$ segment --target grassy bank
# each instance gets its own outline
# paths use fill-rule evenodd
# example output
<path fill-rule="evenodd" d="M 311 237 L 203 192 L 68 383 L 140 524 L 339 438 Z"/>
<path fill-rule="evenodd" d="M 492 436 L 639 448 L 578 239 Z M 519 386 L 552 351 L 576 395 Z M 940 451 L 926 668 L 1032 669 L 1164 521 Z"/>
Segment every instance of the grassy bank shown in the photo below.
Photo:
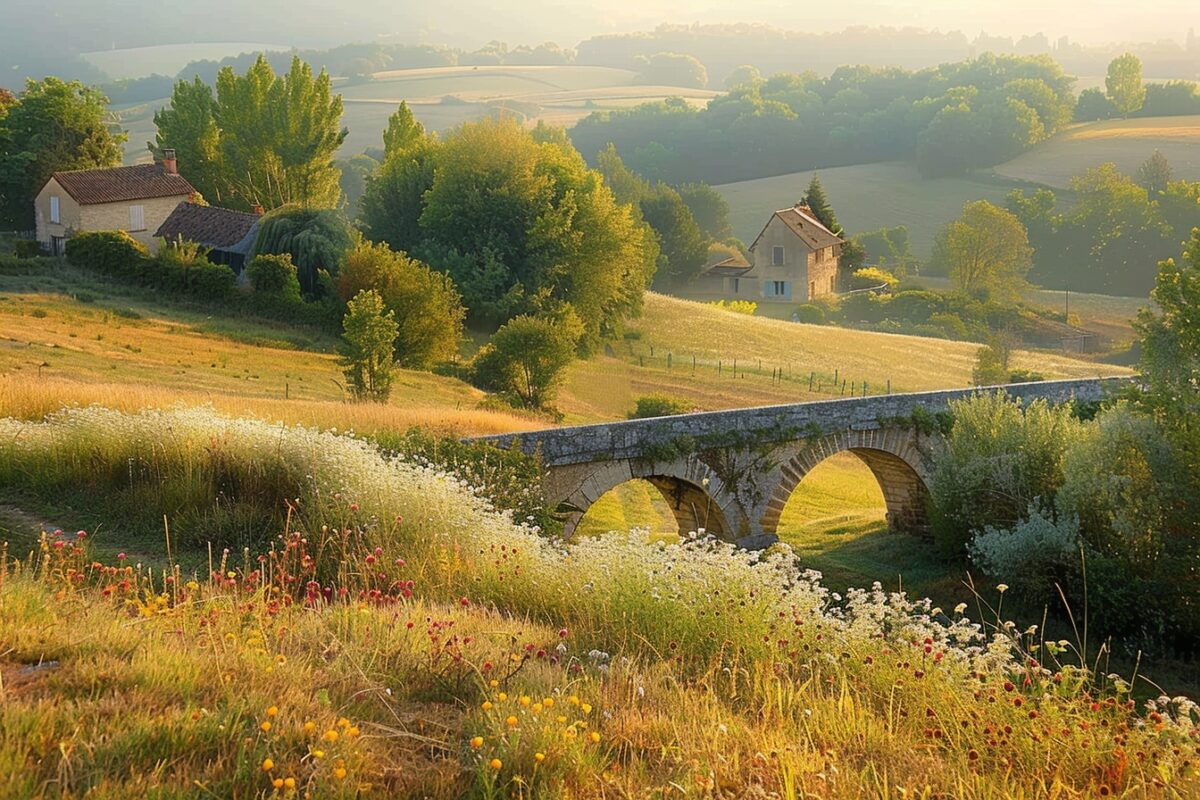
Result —
<path fill-rule="evenodd" d="M 42 424 L 5 423 L 4 482 L 83 484 L 102 498 L 142 489 L 125 501 L 163 510 L 164 493 L 190 485 L 195 499 L 210 504 L 222 488 L 240 485 L 261 503 L 272 488 L 291 505 L 289 527 L 271 527 L 245 556 L 237 549 L 196 571 L 148 570 L 125 560 L 95 559 L 89 549 L 116 531 L 52 538 L 25 565 L 0 570 L 3 771 L 7 794 L 34 795 L 49 781 L 66 797 L 185 796 L 200 786 L 221 797 L 311 792 L 314 796 L 613 796 L 892 796 L 911 793 L 972 798 L 1061 795 L 1184 796 L 1198 789 L 1196 709 L 1184 703 L 1129 708 L 1121 683 L 1093 684 L 1065 653 L 1009 631 L 983 629 L 957 611 L 935 617 L 927 606 L 881 592 L 852 592 L 841 602 L 803 575 L 787 550 L 753 557 L 716 545 L 661 545 L 621 536 L 557 546 L 489 511 L 469 489 L 421 468 L 386 460 L 360 440 L 191 412 L 132 417 L 92 410 L 71 413 Z M 151 477 L 128 476 L 129 459 L 155 464 Z"/>

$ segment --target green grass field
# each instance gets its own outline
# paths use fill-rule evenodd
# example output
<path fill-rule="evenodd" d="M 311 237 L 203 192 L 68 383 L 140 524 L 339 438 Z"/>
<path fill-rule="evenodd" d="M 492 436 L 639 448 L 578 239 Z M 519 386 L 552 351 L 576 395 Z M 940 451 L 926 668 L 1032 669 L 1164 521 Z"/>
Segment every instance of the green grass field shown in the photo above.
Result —
<path fill-rule="evenodd" d="M 921 260 L 929 259 L 936 233 L 948 222 L 959 215 L 965 203 L 979 199 L 1002 203 L 1005 195 L 1012 187 L 1009 183 L 973 177 L 929 180 L 921 177 L 913 164 L 906 162 L 883 162 L 818 170 L 818 174 L 841 224 L 854 233 L 901 225 L 908 225 L 914 255 Z M 790 207 L 803 196 L 813 175 L 812 171 L 791 174 L 715 186 L 730 205 L 730 218 L 735 234 L 748 244 L 755 238 L 775 210 Z"/>
<path fill-rule="evenodd" d="M 865 379 L 869 394 L 892 392 L 905 392 L 969 386 L 978 344 L 802 324 L 782 320 L 737 314 L 700 303 L 648 292 L 642 317 L 628 324 L 634 339 L 613 343 L 613 355 L 575 363 L 570 370 L 558 404 L 569 422 L 622 418 L 632 410 L 637 397 L 657 393 L 672 395 L 701 410 L 775 404 L 842 396 L 840 381 L 860 387 Z M 1018 352 L 1013 359 L 1018 368 L 1035 369 L 1049 378 L 1128 374 L 1123 368 L 1045 352 Z M 817 374 L 809 391 L 809 375 Z"/>
<path fill-rule="evenodd" d="M 1071 177 L 1106 162 L 1114 162 L 1123 173 L 1134 175 L 1140 165 L 1158 149 L 1168 158 L 1176 179 L 1200 180 L 1200 116 L 1182 116 L 1117 120 L 1070 127 L 1050 140 L 1006 163 L 995 168 L 996 174 L 1011 179 L 1043 184 L 1058 188 L 1067 188 Z"/>
<path fill-rule="evenodd" d="M 97 51 L 80 55 L 115 80 L 135 78 L 157 74 L 174 76 L 189 63 L 200 60 L 217 60 L 250 52 L 265 51 L 284 51 L 289 49 L 288 45 L 244 42 L 215 42 L 211 43 L 186 43 Z"/>

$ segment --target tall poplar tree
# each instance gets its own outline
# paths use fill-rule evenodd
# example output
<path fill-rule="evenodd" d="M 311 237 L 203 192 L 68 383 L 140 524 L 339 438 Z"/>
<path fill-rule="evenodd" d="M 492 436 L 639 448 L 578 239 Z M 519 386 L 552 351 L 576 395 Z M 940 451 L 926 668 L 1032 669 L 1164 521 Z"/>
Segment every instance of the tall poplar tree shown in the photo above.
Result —
<path fill-rule="evenodd" d="M 343 108 L 340 95 L 333 95 L 330 76 L 323 70 L 315 77 L 310 66 L 295 56 L 287 73 L 278 77 L 262 55 L 240 76 L 227 66 L 218 73 L 215 92 L 198 79 L 176 85 L 170 106 L 154 115 L 158 131 L 152 150 L 175 148 L 182 171 L 205 196 L 230 207 L 248 209 L 258 204 L 270 209 L 289 203 L 309 208 L 335 208 L 340 201 L 339 170 L 333 159 L 349 131 L 340 126 Z"/>

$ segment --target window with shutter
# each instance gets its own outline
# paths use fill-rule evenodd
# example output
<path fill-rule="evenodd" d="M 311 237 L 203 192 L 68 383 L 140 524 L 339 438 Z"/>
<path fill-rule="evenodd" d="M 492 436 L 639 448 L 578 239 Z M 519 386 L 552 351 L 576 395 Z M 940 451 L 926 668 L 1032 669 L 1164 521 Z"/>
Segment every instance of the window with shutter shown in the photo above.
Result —
<path fill-rule="evenodd" d="M 60 206 L 59 197 L 55 196 L 50 196 L 49 200 L 50 208 L 50 222 L 57 224 L 61 222 L 60 213 Z"/>
<path fill-rule="evenodd" d="M 784 264 L 785 251 L 783 246 L 774 246 L 772 249 L 772 264 L 776 266 L 780 266 Z"/>
<path fill-rule="evenodd" d="M 145 229 L 144 218 L 144 206 L 139 205 L 129 206 L 129 231 L 141 231 Z"/>

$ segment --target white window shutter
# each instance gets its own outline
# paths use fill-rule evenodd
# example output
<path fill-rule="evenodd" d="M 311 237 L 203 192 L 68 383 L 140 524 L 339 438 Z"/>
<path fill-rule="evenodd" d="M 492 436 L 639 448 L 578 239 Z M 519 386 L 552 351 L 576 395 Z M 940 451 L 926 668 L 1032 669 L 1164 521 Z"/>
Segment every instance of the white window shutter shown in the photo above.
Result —
<path fill-rule="evenodd" d="M 56 224 L 61 222 L 59 198 L 56 196 L 50 196 L 49 200 L 50 208 L 50 222 Z"/>
<path fill-rule="evenodd" d="M 129 206 L 129 218 L 130 224 L 129 229 L 132 231 L 140 231 L 145 229 L 144 218 L 144 206 L 140 205 Z"/>

